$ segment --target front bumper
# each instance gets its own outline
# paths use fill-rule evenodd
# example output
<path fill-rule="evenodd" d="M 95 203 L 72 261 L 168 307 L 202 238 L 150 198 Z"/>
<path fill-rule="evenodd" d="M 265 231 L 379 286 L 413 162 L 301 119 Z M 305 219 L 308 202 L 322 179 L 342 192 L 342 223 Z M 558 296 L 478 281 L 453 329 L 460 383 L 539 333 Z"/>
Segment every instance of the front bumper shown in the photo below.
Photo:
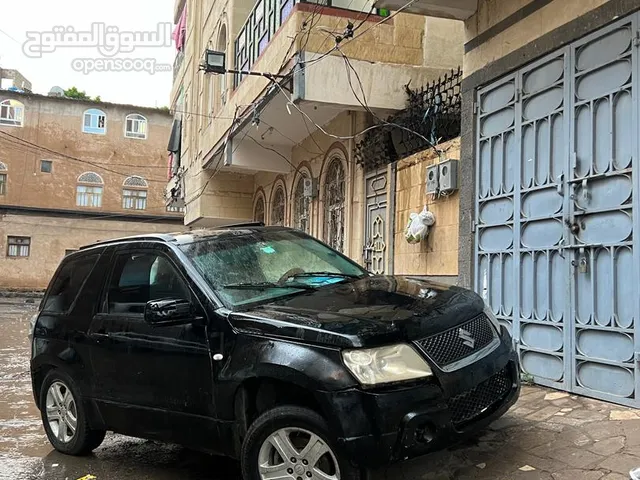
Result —
<path fill-rule="evenodd" d="M 520 390 L 520 380 L 517 356 L 512 348 L 509 336 L 504 331 L 501 345 L 487 356 L 466 367 L 454 372 L 437 374 L 439 382 L 385 391 L 366 391 L 357 389 L 335 393 L 326 393 L 325 400 L 330 403 L 332 429 L 341 433 L 338 443 L 352 461 L 363 467 L 375 468 L 443 449 L 461 442 L 487 426 L 508 411 L 518 398 Z"/>

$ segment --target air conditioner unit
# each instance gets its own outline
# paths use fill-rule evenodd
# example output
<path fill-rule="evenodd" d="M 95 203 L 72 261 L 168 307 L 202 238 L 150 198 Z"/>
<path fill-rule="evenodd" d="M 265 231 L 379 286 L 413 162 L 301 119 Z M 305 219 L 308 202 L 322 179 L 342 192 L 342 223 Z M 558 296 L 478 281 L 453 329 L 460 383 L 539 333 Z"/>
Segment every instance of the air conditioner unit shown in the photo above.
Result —
<path fill-rule="evenodd" d="M 317 191 L 317 183 L 316 179 L 306 177 L 302 179 L 303 183 L 303 196 L 307 198 L 315 198 Z"/>

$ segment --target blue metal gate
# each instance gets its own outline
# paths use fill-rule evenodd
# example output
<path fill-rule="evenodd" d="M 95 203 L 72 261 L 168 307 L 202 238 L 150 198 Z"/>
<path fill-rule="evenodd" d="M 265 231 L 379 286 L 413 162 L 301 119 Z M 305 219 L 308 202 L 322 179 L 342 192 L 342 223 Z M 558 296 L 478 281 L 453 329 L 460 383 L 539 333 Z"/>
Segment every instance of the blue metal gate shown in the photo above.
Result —
<path fill-rule="evenodd" d="M 638 100 L 636 90 L 638 71 L 638 14 L 599 31 L 477 92 L 477 162 L 475 232 L 476 273 L 475 286 L 503 323 L 509 326 L 517 343 L 523 371 L 531 375 L 537 383 L 640 408 L 636 393 L 638 382 L 636 319 L 640 310 L 640 263 L 634 232 L 640 222 L 633 191 L 639 191 L 632 170 L 638 150 Z"/>

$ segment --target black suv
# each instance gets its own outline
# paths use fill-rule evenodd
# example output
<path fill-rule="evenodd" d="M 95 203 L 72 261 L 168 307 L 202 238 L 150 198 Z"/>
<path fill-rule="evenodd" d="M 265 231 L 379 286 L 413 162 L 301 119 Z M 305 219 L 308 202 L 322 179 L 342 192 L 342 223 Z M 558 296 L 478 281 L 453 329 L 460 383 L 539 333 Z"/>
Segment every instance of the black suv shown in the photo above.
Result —
<path fill-rule="evenodd" d="M 241 460 L 244 479 L 358 479 L 370 469 L 447 447 L 477 432 L 511 408 L 520 391 L 519 368 L 510 336 L 477 294 L 463 289 L 439 285 L 410 277 L 375 276 L 318 240 L 292 229 L 252 224 L 174 234 L 132 237 L 94 244 L 64 258 L 51 282 L 32 326 L 31 375 L 34 395 L 49 440 L 60 453 L 85 455 L 100 445 L 107 430 L 132 436 L 170 442 Z"/>

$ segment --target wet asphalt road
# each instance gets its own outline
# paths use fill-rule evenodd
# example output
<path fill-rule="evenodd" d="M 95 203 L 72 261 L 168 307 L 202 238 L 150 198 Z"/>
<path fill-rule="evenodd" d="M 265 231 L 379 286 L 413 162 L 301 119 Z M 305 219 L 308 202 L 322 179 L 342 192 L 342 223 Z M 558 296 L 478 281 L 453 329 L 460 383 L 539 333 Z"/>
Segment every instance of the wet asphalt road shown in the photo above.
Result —
<path fill-rule="evenodd" d="M 95 476 L 97 480 L 168 480 L 241 479 L 238 464 L 230 460 L 190 451 L 179 447 L 140 440 L 109 433 L 102 446 L 90 456 L 81 458 L 69 457 L 55 452 L 47 440 L 42 427 L 39 411 L 34 405 L 28 368 L 30 351 L 28 341 L 29 318 L 35 313 L 37 303 L 25 303 L 25 299 L 0 297 L 0 480 L 76 480 L 89 475 Z"/>

